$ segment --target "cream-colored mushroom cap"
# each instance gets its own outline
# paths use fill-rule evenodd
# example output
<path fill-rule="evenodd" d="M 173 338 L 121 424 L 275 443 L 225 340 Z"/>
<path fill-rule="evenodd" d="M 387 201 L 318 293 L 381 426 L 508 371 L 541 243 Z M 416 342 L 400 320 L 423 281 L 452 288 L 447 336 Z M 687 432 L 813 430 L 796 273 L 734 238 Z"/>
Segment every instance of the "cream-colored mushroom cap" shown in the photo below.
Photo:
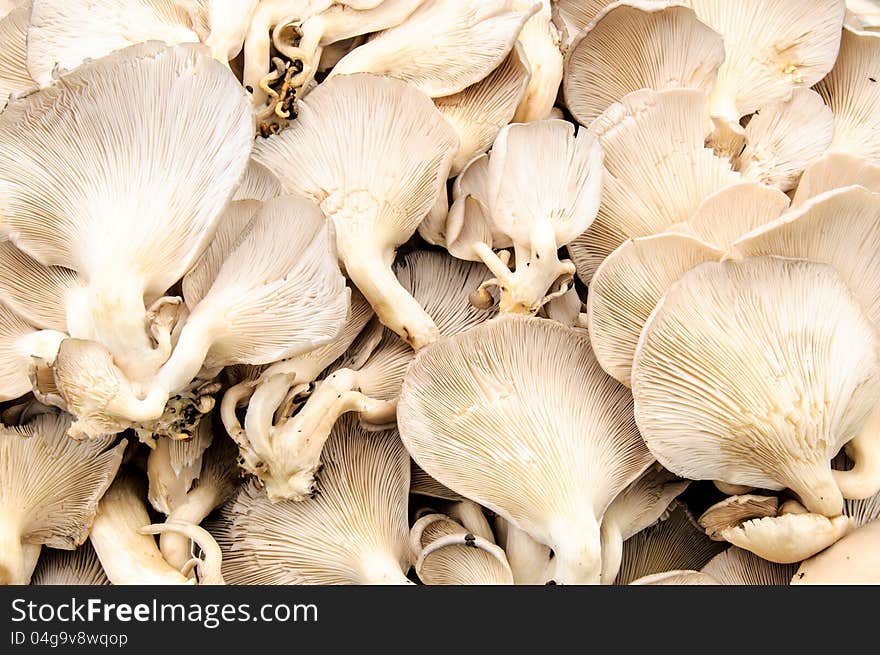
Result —
<path fill-rule="evenodd" d="M 648 575 L 628 583 L 631 585 L 652 586 L 699 586 L 720 585 L 712 577 L 704 573 L 697 571 L 677 570 Z"/>
<path fill-rule="evenodd" d="M 214 534 L 224 548 L 223 570 L 225 579 L 234 584 L 406 584 L 409 557 L 407 508 L 409 484 L 409 459 L 395 431 L 364 434 L 353 417 L 343 417 L 336 425 L 324 451 L 324 464 L 315 497 L 301 502 L 289 501 L 273 503 L 254 482 L 247 484 L 223 511 L 224 521 Z"/>
<path fill-rule="evenodd" d="M 633 360 L 641 332 L 657 304 L 672 284 L 689 270 L 702 263 L 721 259 L 723 252 L 709 244 L 685 234 L 664 233 L 658 235 L 628 240 L 603 261 L 592 278 L 587 299 L 588 329 L 596 358 L 607 373 L 626 386 L 630 386 Z"/>
<path fill-rule="evenodd" d="M 5 17 L 0 17 L 0 112 L 6 106 L 7 98 L 10 94 L 23 92 L 35 86 L 35 82 L 29 74 L 26 63 L 26 45 L 29 10 L 26 6 L 12 9 Z"/>
<path fill-rule="evenodd" d="M 875 193 L 880 192 L 880 165 L 870 163 L 855 156 L 841 153 L 829 153 L 808 166 L 801 177 L 792 201 L 792 207 L 800 207 L 812 198 L 828 191 L 855 185 L 862 186 Z"/>
<path fill-rule="evenodd" d="M 410 493 L 437 499 L 456 502 L 464 499 L 464 497 L 449 489 L 430 476 L 424 471 L 413 461 L 411 464 L 411 482 Z"/>
<path fill-rule="evenodd" d="M 31 579 L 31 585 L 109 585 L 110 583 L 90 542 L 86 541 L 83 545 L 73 550 L 44 549 Z"/>
<path fill-rule="evenodd" d="M 381 321 L 418 349 L 437 338 L 437 328 L 419 305 L 398 283 L 390 267 L 396 247 L 410 238 L 433 205 L 445 182 L 458 146 L 458 136 L 427 97 L 402 81 L 363 74 L 337 77 L 323 83 L 300 103 L 298 117 L 287 130 L 256 145 L 254 158 L 278 175 L 285 193 L 301 194 L 319 203 L 335 231 L 338 254 L 350 278 L 373 307 Z"/>
<path fill-rule="evenodd" d="M 632 380 L 636 420 L 649 449 L 665 467 L 682 477 L 723 481 L 769 489 L 791 488 L 811 511 L 834 518 L 843 511 L 843 497 L 830 467 L 831 458 L 859 431 L 880 398 L 877 332 L 839 275 L 828 265 L 768 257 L 699 265 L 671 287 L 644 328 L 635 355 Z"/>
<path fill-rule="evenodd" d="M 791 579 L 792 585 L 821 584 L 880 584 L 880 519 L 876 519 L 851 532 L 826 550 L 803 562 Z"/>
<path fill-rule="evenodd" d="M 699 21 L 694 11 L 681 3 L 632 0 L 612 3 L 597 15 L 595 22 L 575 39 L 566 53 L 564 89 L 566 104 L 573 115 L 582 125 L 588 125 L 611 105 L 630 93 L 645 88 L 660 90 L 676 87 L 697 88 L 707 92 L 711 91 L 718 68 L 724 60 L 724 46 L 721 36 Z"/>
<path fill-rule="evenodd" d="M 447 339 L 417 355 L 406 376 L 397 412 L 402 439 L 418 464 L 440 483 L 496 512 L 555 551 L 556 559 L 555 581 L 563 583 L 598 583 L 600 570 L 599 523 L 609 503 L 648 466 L 651 460 L 631 418 L 629 392 L 602 373 L 585 337 L 555 322 L 532 318 L 510 317 L 494 320 Z"/>
<path fill-rule="evenodd" d="M 233 196 L 232 201 L 253 200 L 264 202 L 281 195 L 281 186 L 279 180 L 269 169 L 251 159 L 240 184 Z"/>
<path fill-rule="evenodd" d="M 564 44 L 566 49 L 570 47 L 573 40 L 584 30 L 589 27 L 604 9 L 614 3 L 607 0 L 552 0 L 554 13 L 554 22 L 564 31 Z M 646 5 L 655 2 L 666 4 L 668 0 L 642 0 Z"/>
<path fill-rule="evenodd" d="M 29 372 L 32 363 L 31 356 L 37 356 L 52 361 L 66 335 L 55 331 L 39 331 L 10 309 L 7 305 L 0 301 L 0 401 L 12 400 L 28 393 L 32 387 Z"/>
<path fill-rule="evenodd" d="M 620 569 L 613 584 L 625 585 L 649 575 L 675 570 L 698 570 L 723 549 L 723 545 L 709 539 L 697 524 L 693 517 L 684 505 L 676 503 L 669 513 L 668 517 L 653 526 L 643 530 L 624 542 Z"/>
<path fill-rule="evenodd" d="M 796 563 L 806 559 L 828 547 L 846 535 L 853 528 L 850 518 L 842 515 L 831 518 L 815 513 L 800 513 L 788 512 L 776 517 L 755 518 L 733 527 L 722 529 L 720 535 L 727 541 L 742 549 L 750 551 L 765 560 L 782 564 Z"/>
<path fill-rule="evenodd" d="M 25 545 L 43 545 L 71 551 L 85 541 L 95 519 L 98 502 L 109 486 L 120 464 L 125 442 L 114 445 L 115 435 L 79 442 L 69 439 L 65 433 L 70 420 L 66 416 L 45 413 L 24 427 L 0 427 L 0 468 L 2 472 L 0 490 L 0 582 L 7 584 L 27 584 L 33 568 L 25 565 Z"/>
<path fill-rule="evenodd" d="M 846 27 L 843 31 L 839 55 L 832 71 L 816 85 L 816 89 L 833 112 L 835 121 L 833 140 L 829 151 L 854 155 L 875 164 L 880 164 L 880 117 L 880 72 L 877 67 L 880 60 L 880 33 L 856 31 Z"/>
<path fill-rule="evenodd" d="M 422 517 L 416 522 L 410 532 L 410 541 L 415 561 L 415 568 L 420 580 L 427 585 L 510 585 L 514 583 L 513 575 L 503 550 L 480 535 L 471 532 L 450 517 L 440 514 L 430 514 Z"/>
<path fill-rule="evenodd" d="M 728 528 L 737 526 L 751 519 L 777 516 L 779 508 L 779 499 L 774 496 L 760 496 L 752 494 L 731 496 L 709 507 L 698 519 L 700 526 L 704 528 L 708 536 L 713 540 L 720 541 L 724 539 L 721 535 L 722 531 Z"/>
<path fill-rule="evenodd" d="M 605 151 L 605 171 L 602 201 L 597 217 L 587 230 L 568 246 L 580 278 L 588 284 L 603 260 L 629 238 L 658 234 L 688 220 L 704 199 L 724 187 L 740 181 L 740 176 L 732 170 L 730 162 L 717 156 L 703 144 L 710 131 L 705 93 L 691 89 L 656 91 L 646 89 L 632 93 L 610 107 L 590 125 L 590 129 L 598 138 Z"/>
<path fill-rule="evenodd" d="M 32 0 L 31 16 L 28 31 L 27 63 L 30 75 L 43 86 L 51 83 L 56 65 L 67 71 L 73 70 L 88 59 L 98 59 L 118 50 L 149 41 L 160 41 L 171 45 L 199 42 L 191 17 L 183 3 L 176 0 L 99 0 L 91 2 L 73 2 L 66 0 Z"/>
<path fill-rule="evenodd" d="M 788 585 L 795 566 L 770 562 L 742 549 L 735 547 L 731 547 L 716 556 L 702 568 L 702 573 L 710 576 L 722 585 L 749 585 L 782 586 Z"/>
<path fill-rule="evenodd" d="M 810 11 L 805 12 L 802 0 L 688 0 L 702 22 L 722 35 L 725 47 L 725 60 L 720 69 L 710 100 L 711 114 L 724 130 L 737 130 L 741 117 L 775 102 L 787 100 L 796 88 L 810 87 L 824 77 L 831 69 L 837 57 L 846 4 L 843 0 L 818 0 L 810 5 Z"/>
<path fill-rule="evenodd" d="M 329 77 L 359 73 L 371 73 L 393 77 L 410 83 L 428 96 L 437 97 L 452 95 L 483 79 L 503 61 L 512 47 L 524 23 L 540 6 L 536 3 L 524 9 L 517 8 L 515 0 L 427 0 L 402 23 L 379 34 L 344 57 L 336 64 Z"/>

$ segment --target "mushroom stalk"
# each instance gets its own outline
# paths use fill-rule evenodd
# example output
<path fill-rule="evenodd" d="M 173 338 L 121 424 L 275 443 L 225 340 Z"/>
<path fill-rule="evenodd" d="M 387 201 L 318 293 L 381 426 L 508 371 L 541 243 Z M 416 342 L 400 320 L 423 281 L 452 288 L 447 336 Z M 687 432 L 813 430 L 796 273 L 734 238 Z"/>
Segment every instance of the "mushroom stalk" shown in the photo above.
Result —
<path fill-rule="evenodd" d="M 594 516 L 588 514 L 579 521 L 565 522 L 550 532 L 555 556 L 555 565 L 552 579 L 559 584 L 583 584 L 596 585 L 600 583 L 602 566 L 601 561 L 601 546 L 600 527 Z"/>
<path fill-rule="evenodd" d="M 8 510 L 0 514 L 0 585 L 24 585 L 29 583 L 32 570 L 28 571 L 25 550 L 21 542 L 20 522 L 10 515 Z"/>
<path fill-rule="evenodd" d="M 861 432 L 844 446 L 847 455 L 854 463 L 853 468 L 847 471 L 833 471 L 834 478 L 843 496 L 849 499 L 866 499 L 876 494 L 880 489 L 880 404 L 872 413 Z"/>
<path fill-rule="evenodd" d="M 602 548 L 601 567 L 601 584 L 606 585 L 613 585 L 621 566 L 623 553 L 623 536 L 621 531 L 617 525 L 610 521 L 604 520 L 601 525 L 601 544 Z"/>
<path fill-rule="evenodd" d="M 191 558 L 184 563 L 184 576 L 191 571 L 190 564 L 194 564 L 197 569 L 200 584 L 207 585 L 225 585 L 221 570 L 222 554 L 220 547 L 210 534 L 198 525 L 178 520 L 169 520 L 162 524 L 155 524 L 143 527 L 140 532 L 150 535 L 155 534 L 165 535 L 172 533 L 178 533 L 188 540 L 195 542 L 199 547 L 203 554 L 202 558 Z"/>
<path fill-rule="evenodd" d="M 377 424 L 387 423 L 393 420 L 396 412 L 396 401 L 383 401 L 370 398 L 359 391 L 358 372 L 350 369 L 339 369 L 320 383 L 300 411 L 283 424 L 270 431 L 272 455 L 265 458 L 273 474 L 265 481 L 269 497 L 274 500 L 285 499 L 301 500 L 311 494 L 314 488 L 314 477 L 320 466 L 321 453 L 333 427 L 341 415 L 350 412 L 359 412 L 364 420 Z M 249 436 L 256 420 L 249 411 L 245 422 L 246 430 Z M 271 413 L 265 412 L 264 420 L 271 420 Z M 255 426 L 258 434 L 266 433 L 259 426 Z"/>
<path fill-rule="evenodd" d="M 439 332 L 434 322 L 421 306 L 401 285 L 391 268 L 394 252 L 393 248 L 381 245 L 369 236 L 358 231 L 350 234 L 337 229 L 337 245 L 339 258 L 344 263 L 347 274 L 373 308 L 380 321 L 417 350 L 439 339 Z"/>
<path fill-rule="evenodd" d="M 172 510 L 165 523 L 174 524 L 189 524 L 197 526 L 211 513 L 218 503 L 216 489 L 211 485 L 199 485 L 190 491 L 183 502 Z M 192 540 L 185 531 L 173 530 L 160 530 L 159 547 L 165 560 L 173 567 L 180 570 L 191 558 L 191 546 Z"/>
<path fill-rule="evenodd" d="M 828 464 L 820 463 L 801 476 L 794 477 L 787 486 L 798 495 L 803 505 L 811 512 L 829 517 L 836 517 L 842 514 L 844 507 L 844 499 L 840 489 L 837 484 L 833 472 Z"/>
<path fill-rule="evenodd" d="M 367 585 L 414 585 L 412 581 L 407 578 L 398 560 L 392 554 L 381 552 L 376 552 L 364 557 L 362 561 L 363 566 L 360 584 Z"/>

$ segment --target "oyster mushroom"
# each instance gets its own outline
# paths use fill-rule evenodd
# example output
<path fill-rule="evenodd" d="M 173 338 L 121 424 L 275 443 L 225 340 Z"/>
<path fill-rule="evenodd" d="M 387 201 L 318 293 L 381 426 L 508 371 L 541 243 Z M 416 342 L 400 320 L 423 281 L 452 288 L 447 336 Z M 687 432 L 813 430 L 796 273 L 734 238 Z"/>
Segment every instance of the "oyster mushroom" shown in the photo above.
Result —
<path fill-rule="evenodd" d="M 29 10 L 27 6 L 13 8 L 5 17 L 0 17 L 0 112 L 5 107 L 8 95 L 24 92 L 34 87 L 35 83 L 28 71 L 26 63 L 26 45 Z"/>
<path fill-rule="evenodd" d="M 864 187 L 875 193 L 880 192 L 880 165 L 874 164 L 854 156 L 841 153 L 830 153 L 815 161 L 807 167 L 800 179 L 792 201 L 792 207 L 800 207 L 812 198 L 832 190 L 856 185 Z"/>
<path fill-rule="evenodd" d="M 110 584 L 97 556 L 88 540 L 83 545 L 73 550 L 44 549 L 34 571 L 30 584 L 39 586 L 58 585 L 86 585 L 93 586 Z"/>
<path fill-rule="evenodd" d="M 880 537 L 880 519 L 876 519 L 858 528 L 822 552 L 803 562 L 791 579 L 791 585 L 824 584 L 880 584 L 880 558 L 878 554 L 877 544 Z"/>

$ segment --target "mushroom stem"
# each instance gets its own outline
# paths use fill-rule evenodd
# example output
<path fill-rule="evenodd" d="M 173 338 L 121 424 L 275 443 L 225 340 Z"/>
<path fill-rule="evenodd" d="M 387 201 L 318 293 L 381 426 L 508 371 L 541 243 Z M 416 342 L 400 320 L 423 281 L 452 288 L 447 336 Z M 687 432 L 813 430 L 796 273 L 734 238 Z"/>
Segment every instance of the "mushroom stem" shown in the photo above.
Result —
<path fill-rule="evenodd" d="M 171 511 L 167 518 L 166 523 L 178 523 L 191 524 L 197 526 L 211 513 L 218 503 L 218 497 L 216 489 L 213 485 L 198 485 L 187 494 L 185 500 Z M 191 556 L 191 538 L 185 532 L 177 530 L 160 531 L 159 547 L 164 559 L 173 567 L 181 570 Z"/>
<path fill-rule="evenodd" d="M 804 475 L 792 476 L 787 486 L 798 495 L 803 505 L 811 512 L 829 517 L 836 517 L 842 514 L 844 506 L 844 499 L 829 465 L 821 463 L 806 471 Z"/>
<path fill-rule="evenodd" d="M 196 378 L 204 363 L 213 341 L 214 323 L 217 319 L 217 312 L 213 312 L 208 302 L 197 306 L 189 316 L 181 331 L 177 344 L 169 359 L 161 367 L 153 380 L 152 389 L 160 388 L 168 395 L 184 388 Z"/>
<path fill-rule="evenodd" d="M 376 552 L 362 557 L 362 571 L 360 584 L 365 585 L 413 585 L 414 583 L 406 577 L 400 563 L 393 554 L 382 552 Z"/>
<path fill-rule="evenodd" d="M 846 454 L 854 463 L 853 469 L 846 471 L 833 471 L 834 478 L 844 497 L 848 499 L 867 499 L 880 491 L 880 404 L 869 418 L 860 434 L 847 443 L 845 447 Z"/>
<path fill-rule="evenodd" d="M 20 522 L 8 513 L 11 508 L 6 508 L 4 512 L 0 513 L 0 585 L 24 585 L 29 583 L 31 571 L 27 570 L 25 550 L 21 542 Z"/>
<path fill-rule="evenodd" d="M 197 561 L 197 569 L 200 585 L 224 585 L 225 583 L 221 572 L 222 552 L 216 541 L 208 532 L 199 526 L 188 522 L 177 520 L 169 520 L 162 524 L 154 524 L 143 527 L 139 532 L 149 535 L 157 534 L 178 533 L 197 544 L 203 554 L 202 558 Z M 189 568 L 188 560 L 183 564 Z"/>
<path fill-rule="evenodd" d="M 358 391 L 358 372 L 350 369 L 339 369 L 318 384 L 315 390 L 298 413 L 271 431 L 271 453 L 267 453 L 264 459 L 269 466 L 270 474 L 264 481 L 270 498 L 274 501 L 285 499 L 301 500 L 309 496 L 314 490 L 314 477 L 320 466 L 321 453 L 333 427 L 341 415 L 350 412 L 359 412 L 364 419 L 374 423 L 388 422 L 396 410 L 396 401 L 383 401 L 370 398 Z M 250 414 L 246 420 L 246 429 L 249 424 Z"/>
<path fill-rule="evenodd" d="M 558 584 L 583 584 L 596 585 L 601 583 L 601 544 L 600 527 L 594 515 L 587 515 L 578 521 L 564 522 L 551 532 L 551 542 L 555 557 L 555 565 L 552 579 Z"/>
<path fill-rule="evenodd" d="M 337 244 L 340 261 L 344 262 L 347 274 L 373 308 L 379 320 L 417 350 L 439 339 L 439 332 L 433 320 L 414 298 L 402 286 L 390 267 L 394 254 L 394 249 L 377 243 L 361 233 L 349 234 L 337 229 Z"/>
<path fill-rule="evenodd" d="M 247 446 L 247 442 L 244 429 L 237 417 L 236 410 L 240 407 L 245 405 L 254 392 L 253 385 L 247 382 L 242 382 L 229 388 L 225 393 L 222 399 L 220 407 L 220 414 L 221 420 L 227 432 L 240 447 Z"/>
<path fill-rule="evenodd" d="M 607 519 L 602 522 L 600 531 L 601 537 L 602 556 L 601 559 L 601 584 L 606 585 L 613 585 L 619 572 L 622 561 L 623 549 L 623 538 L 622 533 L 618 526 Z"/>
<path fill-rule="evenodd" d="M 265 378 L 255 389 L 248 405 L 245 417 L 245 426 L 244 430 L 248 448 L 254 452 L 259 457 L 271 459 L 272 446 L 270 439 L 275 412 L 285 399 L 289 390 L 294 382 L 294 375 L 286 374 L 280 374 Z"/>

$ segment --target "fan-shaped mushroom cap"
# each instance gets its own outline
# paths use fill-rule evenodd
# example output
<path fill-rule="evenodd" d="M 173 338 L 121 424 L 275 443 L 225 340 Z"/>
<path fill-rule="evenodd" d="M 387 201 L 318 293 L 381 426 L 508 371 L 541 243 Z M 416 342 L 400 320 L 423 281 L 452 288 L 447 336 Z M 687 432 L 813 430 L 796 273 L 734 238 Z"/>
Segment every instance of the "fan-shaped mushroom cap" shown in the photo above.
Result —
<path fill-rule="evenodd" d="M 338 77 L 323 83 L 300 103 L 298 117 L 287 130 L 256 145 L 255 158 L 278 175 L 285 192 L 301 194 L 318 202 L 335 230 L 338 253 L 349 277 L 369 301 L 382 322 L 418 349 L 437 338 L 437 328 L 419 305 L 400 286 L 390 268 L 396 247 L 410 238 L 433 205 L 444 184 L 459 142 L 454 132 L 429 99 L 404 82 L 364 74 Z"/>
<path fill-rule="evenodd" d="M 563 53 L 561 49 L 561 34 L 552 21 L 552 0 L 540 0 L 540 8 L 524 24 L 519 34 L 517 44 L 522 47 L 530 74 L 526 84 L 525 92 L 517 108 L 514 121 L 523 123 L 550 118 L 555 104 L 563 77 Z M 515 0 L 514 8 L 529 11 L 534 5 L 534 0 Z"/>
<path fill-rule="evenodd" d="M 789 198 L 779 189 L 755 182 L 744 181 L 724 188 L 704 199 L 687 222 L 687 226 L 702 239 L 726 251 L 731 249 L 736 240 L 755 229 L 768 224 L 780 217 L 789 206 Z"/>
<path fill-rule="evenodd" d="M 67 71 L 73 70 L 88 59 L 98 59 L 118 50 L 149 41 L 160 41 L 171 45 L 200 42 L 194 28 L 192 18 L 182 3 L 176 0 L 101 0 L 90 2 L 72 2 L 68 0 L 32 0 L 30 24 L 28 32 L 27 64 L 31 76 L 44 86 L 51 82 L 56 65 Z"/>
<path fill-rule="evenodd" d="M 356 73 L 371 73 L 393 77 L 408 82 L 428 96 L 438 97 L 456 94 L 485 77 L 504 60 L 517 38 L 525 22 L 539 8 L 537 3 L 525 9 L 517 9 L 515 0 L 427 0 L 402 23 L 379 34 L 341 59 L 330 73 L 329 78 Z"/>
<path fill-rule="evenodd" d="M 499 514 L 555 550 L 557 564 L 554 579 L 567 583 L 598 582 L 600 570 L 599 522 L 611 501 L 649 465 L 650 458 L 630 416 L 630 399 L 627 391 L 602 373 L 584 337 L 554 322 L 520 317 L 508 317 L 480 325 L 441 342 L 417 356 L 405 379 L 397 412 L 402 438 L 418 464 L 441 483 Z"/>
<path fill-rule="evenodd" d="M 713 505 L 704 512 L 698 520 L 700 526 L 704 528 L 708 536 L 715 541 L 723 541 L 722 530 L 737 526 L 751 519 L 777 516 L 779 509 L 779 499 L 773 496 L 761 496 L 749 494 L 729 497 Z"/>
<path fill-rule="evenodd" d="M 587 299 L 588 330 L 597 360 L 606 372 L 626 386 L 630 387 L 633 359 L 642 329 L 666 291 L 687 271 L 704 262 L 719 260 L 723 255 L 722 251 L 693 237 L 683 234 L 664 233 L 658 235 L 628 240 L 616 249 L 598 268 L 591 282 Z"/>
<path fill-rule="evenodd" d="M 514 585 L 514 579 L 504 551 L 496 545 L 477 534 L 471 532 L 451 518 L 441 514 L 429 514 L 417 520 L 410 532 L 410 544 L 414 558 L 416 571 L 421 581 L 428 585 Z"/>
<path fill-rule="evenodd" d="M 83 545 L 73 550 L 44 549 L 37 564 L 31 579 L 31 584 L 40 586 L 55 585 L 109 585 L 110 583 L 90 542 L 86 541 Z"/>
<path fill-rule="evenodd" d="M 584 30 L 589 27 L 604 9 L 614 3 L 607 0 L 553 0 L 554 20 L 559 27 L 564 30 L 564 41 L 566 48 L 570 47 L 573 40 Z M 667 4 L 668 0 L 642 0 L 643 5 L 655 2 Z"/>
<path fill-rule="evenodd" d="M 880 33 L 856 31 L 847 27 L 843 29 L 840 52 L 832 71 L 816 85 L 816 89 L 835 115 L 834 137 L 830 147 L 830 152 L 850 154 L 880 165 L 880 118 L 880 65 Z"/>
<path fill-rule="evenodd" d="M 795 188 L 802 173 L 809 163 L 821 157 L 829 147 L 835 132 L 834 115 L 815 91 L 805 88 L 797 88 L 789 99 L 766 105 L 751 119 L 745 129 L 745 148 L 738 158 L 740 172 L 745 178 L 755 180 L 788 191 Z"/>
<path fill-rule="evenodd" d="M 506 554 L 514 579 L 514 583 L 518 585 L 544 585 L 552 578 L 554 565 L 552 552 L 550 548 L 534 539 L 526 533 L 499 515 L 496 515 L 494 524 L 498 542 Z"/>
<path fill-rule="evenodd" d="M 696 586 L 719 585 L 712 577 L 704 573 L 698 571 L 676 570 L 645 576 L 629 583 L 631 585 L 656 586 Z"/>
<path fill-rule="evenodd" d="M 605 151 L 605 172 L 602 202 L 596 219 L 584 233 L 568 246 L 580 278 L 588 283 L 603 260 L 629 238 L 657 234 L 688 220 L 702 201 L 708 196 L 742 178 L 731 169 L 730 163 L 703 146 L 705 138 L 711 130 L 708 120 L 705 94 L 700 90 L 678 89 L 657 92 L 648 89 L 632 93 L 610 107 L 589 127 L 596 134 Z"/>
<path fill-rule="evenodd" d="M 254 200 L 264 202 L 281 195 L 281 186 L 279 180 L 269 169 L 255 161 L 251 160 L 246 169 L 242 180 L 232 199 L 233 201 Z"/>
<path fill-rule="evenodd" d="M 5 107 L 7 98 L 10 94 L 23 92 L 35 86 L 35 82 L 30 76 L 26 63 L 26 46 L 29 11 L 28 7 L 13 8 L 5 17 L 0 17 L 0 112 Z"/>
<path fill-rule="evenodd" d="M 690 479 L 710 479 L 771 489 L 792 488 L 811 511 L 834 518 L 843 511 L 843 497 L 830 468 L 831 458 L 859 431 L 878 401 L 880 390 L 877 333 L 839 275 L 825 264 L 775 258 L 752 258 L 740 262 L 706 263 L 690 271 L 669 290 L 644 328 L 636 353 L 632 377 L 636 417 L 641 433 L 655 457 L 672 472 Z"/>
<path fill-rule="evenodd" d="M 774 102 L 788 100 L 794 89 L 811 86 L 820 80 L 832 69 L 840 46 L 840 31 L 844 21 L 845 5 L 844 0 L 816 0 L 806 13 L 801 0 L 743 0 L 736 2 L 725 0 L 688 0 L 699 19 L 724 37 L 725 60 L 720 68 L 710 101 L 711 114 L 721 130 L 736 131 L 739 127 L 739 119 Z"/>
<path fill-rule="evenodd" d="M 422 496 L 438 499 L 456 502 L 464 499 L 464 497 L 452 491 L 437 481 L 426 473 L 413 461 L 411 464 L 411 482 L 410 493 Z"/>
<path fill-rule="evenodd" d="M 800 207 L 812 198 L 830 190 L 856 185 L 862 186 L 876 193 L 880 192 L 880 165 L 870 163 L 854 156 L 841 153 L 829 153 L 806 168 L 800 180 L 792 202 L 792 207 Z"/>
<path fill-rule="evenodd" d="M 668 517 L 650 528 L 643 530 L 624 542 L 620 570 L 614 583 L 618 585 L 625 585 L 649 575 L 674 570 L 698 570 L 723 548 L 722 545 L 709 539 L 699 527 L 684 505 L 676 504 L 670 512 Z"/>
<path fill-rule="evenodd" d="M 602 546 L 602 584 L 613 584 L 618 572 L 622 555 L 623 543 L 637 533 L 649 527 L 661 519 L 674 499 L 688 487 L 689 481 L 681 480 L 656 464 L 637 480 L 628 486 L 609 506 L 604 515 L 601 526 Z"/>
<path fill-rule="evenodd" d="M 45 414 L 23 427 L 0 427 L 0 465 L 2 469 L 0 494 L 0 584 L 27 584 L 34 566 L 26 566 L 25 545 L 43 545 L 70 551 L 84 542 L 95 519 L 98 502 L 109 486 L 119 466 L 125 446 L 124 441 L 114 446 L 115 437 L 96 438 L 86 442 L 75 442 L 65 435 L 69 420 L 61 415 Z"/>
<path fill-rule="evenodd" d="M 413 350 L 387 329 L 377 344 L 367 335 L 366 343 L 356 345 L 331 374 L 319 382 L 307 401 L 293 417 L 273 421 L 274 410 L 268 405 L 262 412 L 248 415 L 245 424 L 248 439 L 259 460 L 252 468 L 265 483 L 270 497 L 274 500 L 281 498 L 300 499 L 311 494 L 315 471 L 319 469 L 321 449 L 338 417 L 347 412 L 359 412 L 362 422 L 381 428 L 393 423 L 397 400 L 405 373 L 414 355 Z M 417 251 L 404 257 L 395 267 L 399 284 L 423 307 L 443 335 L 455 334 L 490 318 L 494 313 L 475 308 L 467 302 L 468 295 L 487 276 L 483 265 L 459 261 L 440 253 Z"/>
<path fill-rule="evenodd" d="M 501 129 L 513 120 L 516 108 L 525 91 L 531 73 L 521 45 L 517 44 L 501 64 L 485 78 L 454 95 L 436 98 L 435 104 L 445 119 L 454 127 L 460 142 L 458 153 L 451 164 L 450 176 L 457 176 L 474 157 L 486 152 L 492 145 Z"/>
<path fill-rule="evenodd" d="M 730 547 L 714 557 L 702 569 L 702 573 L 712 577 L 718 584 L 727 585 L 752 585 L 783 586 L 788 584 L 795 567 L 791 565 L 778 564 L 761 558 L 745 550 L 735 547 Z"/>
<path fill-rule="evenodd" d="M 273 504 L 254 482 L 244 486 L 235 499 L 224 507 L 223 515 L 227 520 L 216 534 L 224 547 L 224 577 L 231 584 L 379 584 L 408 583 L 405 574 L 409 557 L 407 507 L 409 484 L 409 458 L 395 432 L 363 433 L 353 417 L 343 417 L 335 426 L 324 450 L 324 465 L 314 498 L 300 502 L 288 501 Z"/>
<path fill-rule="evenodd" d="M 97 340 L 109 349 L 121 370 L 136 377 L 153 374 L 168 353 L 156 347 L 146 326 L 152 324 L 144 303 L 156 300 L 187 271 L 211 237 L 217 218 L 243 173 L 252 144 L 253 122 L 244 92 L 227 68 L 209 58 L 203 46 L 183 45 L 170 48 L 152 42 L 129 48 L 83 65 L 53 85 L 12 103 L 0 117 L 0 210 L 3 230 L 22 250 L 45 265 L 74 269 L 88 286 L 69 307 L 70 336 Z M 143 108 L 134 117 L 129 110 L 132 102 Z"/>
<path fill-rule="evenodd" d="M 784 564 L 797 563 L 810 557 L 838 541 L 852 529 L 851 519 L 843 515 L 831 518 L 815 513 L 784 513 L 779 516 L 752 519 L 739 525 L 721 530 L 721 536 L 727 541 L 742 549 L 747 550 L 768 561 Z"/>
<path fill-rule="evenodd" d="M 15 399 L 31 391 L 32 383 L 29 374 L 32 355 L 52 361 L 66 335 L 48 330 L 39 331 L 26 322 L 0 300 L 0 401 Z"/>
<path fill-rule="evenodd" d="M 718 68 L 724 60 L 724 46 L 720 35 L 699 21 L 693 10 L 680 3 L 632 0 L 612 3 L 597 15 L 595 22 L 575 39 L 566 54 L 564 89 L 566 105 L 581 124 L 588 125 L 611 105 L 630 93 L 645 88 L 660 90 L 676 87 L 698 88 L 708 93 L 712 88 Z"/>
<path fill-rule="evenodd" d="M 821 584 L 880 584 L 880 550 L 877 545 L 880 541 L 880 518 L 860 527 L 838 541 L 828 549 L 803 562 L 791 579 L 792 585 Z"/>
<path fill-rule="evenodd" d="M 479 240 L 472 243 L 472 251 L 484 261 L 495 277 L 482 286 L 497 285 L 501 291 L 500 308 L 502 312 L 534 314 L 556 294 L 550 292 L 559 279 L 564 286 L 575 270 L 572 262 L 559 260 L 557 251 L 584 231 L 595 217 L 600 201 L 602 181 L 602 148 L 591 133 L 582 129 L 575 135 L 572 124 L 556 119 L 549 119 L 539 122 L 509 125 L 501 130 L 489 158 L 486 183 L 488 194 L 488 232 L 501 234 L 513 244 L 516 260 L 515 269 L 511 271 L 506 261 L 492 251 L 492 245 Z M 536 180 L 535 169 L 543 171 Z"/>
<path fill-rule="evenodd" d="M 744 236 L 734 244 L 734 249 L 744 256 L 774 255 L 815 261 L 829 264 L 837 270 L 855 295 L 874 324 L 880 326 L 880 219 L 880 193 L 873 193 L 861 187 L 849 187 L 824 193 L 795 210 L 787 213 L 778 220 L 759 228 Z"/>

